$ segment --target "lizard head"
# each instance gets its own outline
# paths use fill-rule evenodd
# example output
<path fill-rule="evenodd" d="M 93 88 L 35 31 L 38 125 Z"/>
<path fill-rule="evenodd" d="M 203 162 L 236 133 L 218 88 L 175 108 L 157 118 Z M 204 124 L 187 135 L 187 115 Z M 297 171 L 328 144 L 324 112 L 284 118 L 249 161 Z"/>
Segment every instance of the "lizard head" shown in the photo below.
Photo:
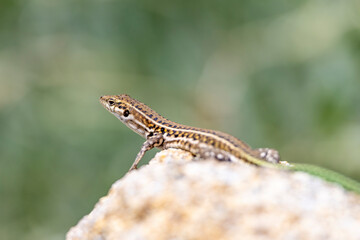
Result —
<path fill-rule="evenodd" d="M 129 96 L 125 94 L 121 94 L 123 95 L 109 95 L 101 96 L 100 99 L 101 104 L 109 111 L 122 121 L 129 117 L 131 115 L 130 111 L 134 110 L 132 109 L 133 107 L 131 103 L 133 99 Z"/>
<path fill-rule="evenodd" d="M 126 94 L 120 95 L 109 95 L 101 96 L 100 99 L 101 104 L 110 112 L 131 129 L 140 135 L 145 137 L 149 134 L 149 130 L 145 120 L 145 116 L 147 106 L 132 98 Z"/>

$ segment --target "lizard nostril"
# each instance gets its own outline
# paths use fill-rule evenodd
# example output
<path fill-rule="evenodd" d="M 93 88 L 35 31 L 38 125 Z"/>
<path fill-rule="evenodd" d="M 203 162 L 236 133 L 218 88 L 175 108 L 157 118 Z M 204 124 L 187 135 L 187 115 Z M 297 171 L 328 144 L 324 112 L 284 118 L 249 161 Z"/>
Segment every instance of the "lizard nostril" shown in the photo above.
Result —
<path fill-rule="evenodd" d="M 114 105 L 114 101 L 110 100 L 108 101 L 109 105 Z"/>

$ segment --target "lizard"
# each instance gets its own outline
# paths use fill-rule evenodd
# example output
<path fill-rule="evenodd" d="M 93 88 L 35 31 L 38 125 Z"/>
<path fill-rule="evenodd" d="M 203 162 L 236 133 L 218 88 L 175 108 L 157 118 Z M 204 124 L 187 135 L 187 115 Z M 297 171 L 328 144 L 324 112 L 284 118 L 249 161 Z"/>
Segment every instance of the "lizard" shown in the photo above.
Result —
<path fill-rule="evenodd" d="M 307 164 L 290 164 L 285 161 L 280 161 L 280 156 L 277 150 L 269 148 L 262 148 L 252 149 L 249 145 L 235 137 L 225 133 L 218 131 L 188 126 L 173 122 L 163 117 L 159 114 L 143 103 L 125 94 L 119 95 L 105 95 L 100 97 L 100 101 L 102 105 L 122 122 L 132 130 L 141 136 L 146 139 L 135 159 L 129 171 L 137 169 L 138 164 L 146 152 L 156 147 L 163 150 L 170 148 L 174 148 L 188 151 L 198 159 L 204 159 L 213 158 L 222 161 L 227 161 L 232 162 L 243 161 L 253 165 L 271 168 L 306 172 L 322 178 L 331 182 L 335 182 L 350 190 L 360 193 L 360 184 L 354 180 L 333 171 L 313 165 Z"/>

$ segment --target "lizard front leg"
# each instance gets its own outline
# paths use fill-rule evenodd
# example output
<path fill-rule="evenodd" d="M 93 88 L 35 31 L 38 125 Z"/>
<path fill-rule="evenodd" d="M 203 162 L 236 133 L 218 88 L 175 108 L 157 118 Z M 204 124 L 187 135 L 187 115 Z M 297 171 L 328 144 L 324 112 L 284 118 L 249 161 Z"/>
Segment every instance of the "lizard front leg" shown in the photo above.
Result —
<path fill-rule="evenodd" d="M 136 157 L 136 158 L 131 167 L 129 170 L 129 172 L 135 169 L 137 169 L 137 166 L 140 161 L 144 155 L 147 151 L 152 149 L 155 147 L 161 147 L 164 141 L 163 136 L 162 134 L 156 134 L 149 136 L 145 142 L 143 144 L 139 152 Z"/>

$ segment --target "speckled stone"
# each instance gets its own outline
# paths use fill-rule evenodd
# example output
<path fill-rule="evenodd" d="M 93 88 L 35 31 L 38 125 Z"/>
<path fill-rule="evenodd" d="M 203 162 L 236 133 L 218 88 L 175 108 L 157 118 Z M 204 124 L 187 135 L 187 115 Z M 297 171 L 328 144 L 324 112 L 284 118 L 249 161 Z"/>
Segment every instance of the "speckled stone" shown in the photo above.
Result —
<path fill-rule="evenodd" d="M 105 239 L 147 240 L 218 239 L 289 239 L 293 240 L 320 239 L 360 239 L 360 196 L 344 190 L 340 187 L 304 173 L 283 171 L 256 167 L 247 164 L 212 161 L 191 161 L 192 156 L 185 151 L 170 149 L 157 154 L 150 164 L 128 174 L 113 184 L 107 196 L 102 197 L 90 214 L 84 217 L 75 227 L 71 228 L 67 235 L 67 240 L 90 239 L 96 240 Z"/>

